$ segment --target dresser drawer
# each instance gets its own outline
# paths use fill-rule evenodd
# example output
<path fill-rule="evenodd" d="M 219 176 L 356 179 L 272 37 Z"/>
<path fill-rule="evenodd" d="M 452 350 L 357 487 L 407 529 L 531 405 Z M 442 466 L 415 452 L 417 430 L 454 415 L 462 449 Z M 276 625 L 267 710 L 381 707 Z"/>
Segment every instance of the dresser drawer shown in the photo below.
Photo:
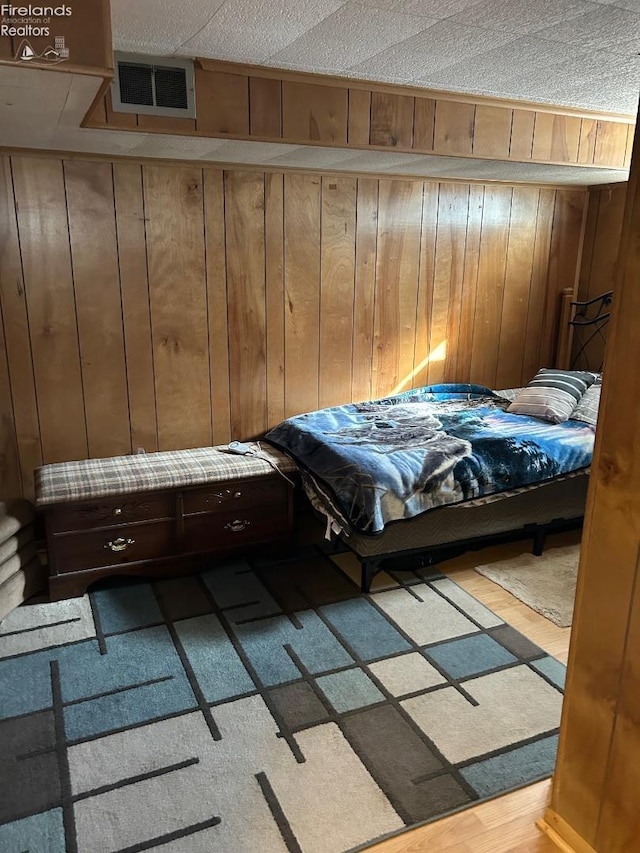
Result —
<path fill-rule="evenodd" d="M 290 527 L 287 505 L 262 508 L 251 508 L 237 512 L 202 514 L 189 516 L 184 519 L 184 532 L 181 550 L 185 552 L 214 552 L 218 550 L 227 550 L 234 547 L 242 548 L 244 545 L 281 538 L 288 534 Z"/>
<path fill-rule="evenodd" d="M 185 515 L 206 512 L 229 512 L 236 513 L 246 508 L 266 506 L 277 504 L 285 506 L 288 498 L 287 483 L 276 475 L 251 480 L 245 479 L 212 484 L 208 486 L 185 491 L 183 495 L 183 511 Z"/>
<path fill-rule="evenodd" d="M 143 524 L 115 529 L 54 536 L 50 540 L 50 545 L 53 549 L 57 573 L 65 573 L 103 566 L 108 566 L 169 556 L 174 553 L 175 539 L 175 526 L 173 521 Z"/>
<path fill-rule="evenodd" d="M 144 494 L 102 498 L 76 504 L 60 505 L 49 513 L 50 530 L 54 533 L 129 524 L 136 522 L 175 518 L 175 495 L 170 493 L 149 493 Z"/>

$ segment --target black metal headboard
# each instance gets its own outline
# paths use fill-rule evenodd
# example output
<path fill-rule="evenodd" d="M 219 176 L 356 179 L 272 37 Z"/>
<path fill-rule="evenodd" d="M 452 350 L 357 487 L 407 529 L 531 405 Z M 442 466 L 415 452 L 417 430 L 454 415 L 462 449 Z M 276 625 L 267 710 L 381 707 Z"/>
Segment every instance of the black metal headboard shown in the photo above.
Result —
<path fill-rule="evenodd" d="M 572 369 L 585 369 L 602 371 L 606 340 L 605 329 L 611 315 L 610 309 L 613 297 L 613 292 L 609 291 L 586 301 L 574 301 L 570 303 L 572 308 L 569 323 L 573 330 L 573 354 L 570 365 Z M 598 363 L 593 365 L 594 356 Z"/>

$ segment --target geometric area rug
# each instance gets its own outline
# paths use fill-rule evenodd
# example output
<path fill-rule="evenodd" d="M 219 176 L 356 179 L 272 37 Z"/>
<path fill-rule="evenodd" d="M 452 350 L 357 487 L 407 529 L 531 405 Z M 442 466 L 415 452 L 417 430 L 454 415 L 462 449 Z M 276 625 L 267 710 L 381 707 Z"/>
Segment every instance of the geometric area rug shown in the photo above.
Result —
<path fill-rule="evenodd" d="M 112 580 L 79 599 L 21 607 L 0 623 L 0 849 L 5 853 L 134 853 L 151 850 L 161 853 L 341 853 L 548 776 L 554 767 L 565 668 L 448 579 L 430 569 L 392 573 L 390 587 L 365 596 L 336 563 L 316 549 L 307 548 L 283 560 L 237 559 L 206 568 L 197 576 L 153 582 Z"/>

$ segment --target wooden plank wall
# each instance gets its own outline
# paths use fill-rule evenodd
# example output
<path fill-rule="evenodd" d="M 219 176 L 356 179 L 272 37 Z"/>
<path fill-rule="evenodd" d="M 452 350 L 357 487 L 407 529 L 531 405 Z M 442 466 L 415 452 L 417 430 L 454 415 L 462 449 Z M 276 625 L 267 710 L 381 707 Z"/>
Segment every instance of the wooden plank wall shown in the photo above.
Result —
<path fill-rule="evenodd" d="M 640 367 L 637 320 L 640 310 L 640 133 L 635 142 L 614 289 L 616 297 L 607 351 L 598 426 L 586 511 L 558 754 L 553 783 L 551 805 L 545 816 L 547 826 L 558 832 L 557 846 L 561 849 L 615 853 L 637 850 L 640 833 L 640 812 L 638 808 L 640 733 L 640 511 L 638 433 L 640 426 Z"/>
<path fill-rule="evenodd" d="M 559 107 L 515 106 L 510 102 L 391 86 L 204 59 L 196 62 L 195 75 L 196 119 L 166 118 L 113 111 L 110 91 L 87 119 L 88 126 L 203 136 L 352 148 L 401 151 L 505 160 L 568 164 L 621 169 L 629 166 L 634 127 L 633 119 L 594 114 L 567 114 Z"/>
<path fill-rule="evenodd" d="M 3 496 L 32 493 L 32 469 L 43 462 L 214 444 L 257 436 L 287 416 L 321 406 L 375 397 L 435 381 L 474 381 L 493 387 L 517 386 L 553 360 L 559 293 L 576 275 L 586 191 L 307 173 L 267 173 L 178 164 L 144 164 L 19 156 L 0 158 L 0 468 Z"/>
<path fill-rule="evenodd" d="M 610 186 L 595 187 L 590 190 L 586 220 L 584 241 L 579 280 L 578 299 L 586 301 L 614 288 L 624 209 L 627 192 L 627 183 Z M 579 366 L 597 367 L 603 362 L 605 340 L 596 334 L 589 341 L 584 351 L 584 361 L 580 360 Z M 581 344 L 577 336 L 574 342 L 574 357 L 577 357 Z"/>

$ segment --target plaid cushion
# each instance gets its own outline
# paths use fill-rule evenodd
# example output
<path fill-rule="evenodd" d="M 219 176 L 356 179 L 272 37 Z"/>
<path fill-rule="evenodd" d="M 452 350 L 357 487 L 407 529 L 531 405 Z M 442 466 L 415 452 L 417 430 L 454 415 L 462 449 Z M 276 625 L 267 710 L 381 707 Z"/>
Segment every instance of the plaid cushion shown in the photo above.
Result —
<path fill-rule="evenodd" d="M 266 458 L 239 455 L 229 452 L 226 445 L 165 452 L 159 452 L 49 464 L 35 470 L 36 505 L 41 506 L 49 504 L 144 491 L 154 491 L 215 482 L 269 475 L 277 468 L 285 474 L 298 470 L 290 457 L 270 446 L 251 443 L 256 450 L 261 449 Z"/>

